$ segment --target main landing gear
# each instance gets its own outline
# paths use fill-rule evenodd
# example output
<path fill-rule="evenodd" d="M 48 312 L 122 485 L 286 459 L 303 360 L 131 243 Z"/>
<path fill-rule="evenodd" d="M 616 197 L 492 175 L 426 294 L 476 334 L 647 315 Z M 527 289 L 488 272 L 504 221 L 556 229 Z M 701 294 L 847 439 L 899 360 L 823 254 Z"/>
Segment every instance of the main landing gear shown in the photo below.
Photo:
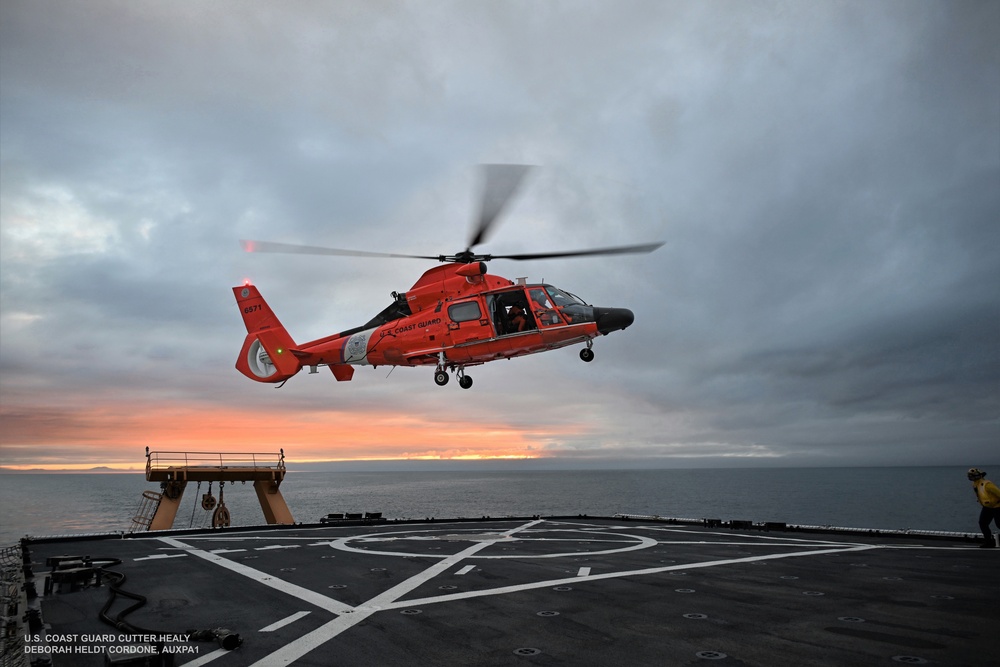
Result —
<path fill-rule="evenodd" d="M 439 356 L 439 363 L 434 374 L 434 380 L 437 385 L 442 387 L 448 384 L 450 380 L 449 369 L 455 373 L 458 379 L 459 386 L 464 389 L 468 389 L 472 387 L 473 381 L 471 377 L 465 374 L 464 366 L 449 365 L 444 357 L 444 353 L 442 351 Z M 592 349 L 593 345 L 592 341 L 588 340 L 584 349 L 580 350 L 579 356 L 585 362 L 590 362 L 594 360 L 595 354 Z"/>
<path fill-rule="evenodd" d="M 459 386 L 464 389 L 471 388 L 473 381 L 471 377 L 465 374 L 463 365 L 454 369 L 458 378 Z M 450 377 L 447 371 L 443 366 L 439 366 L 435 372 L 434 379 L 435 383 L 439 386 L 444 386 L 448 384 Z"/>

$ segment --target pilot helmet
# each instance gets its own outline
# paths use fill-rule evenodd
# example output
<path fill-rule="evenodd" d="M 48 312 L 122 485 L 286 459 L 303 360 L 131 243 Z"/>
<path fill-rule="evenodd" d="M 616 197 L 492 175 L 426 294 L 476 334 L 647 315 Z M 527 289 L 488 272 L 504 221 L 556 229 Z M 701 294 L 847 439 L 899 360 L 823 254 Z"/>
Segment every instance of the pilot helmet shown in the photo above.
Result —
<path fill-rule="evenodd" d="M 967 474 L 969 480 L 977 480 L 982 478 L 986 476 L 986 472 L 983 471 L 977 468 L 970 468 Z"/>

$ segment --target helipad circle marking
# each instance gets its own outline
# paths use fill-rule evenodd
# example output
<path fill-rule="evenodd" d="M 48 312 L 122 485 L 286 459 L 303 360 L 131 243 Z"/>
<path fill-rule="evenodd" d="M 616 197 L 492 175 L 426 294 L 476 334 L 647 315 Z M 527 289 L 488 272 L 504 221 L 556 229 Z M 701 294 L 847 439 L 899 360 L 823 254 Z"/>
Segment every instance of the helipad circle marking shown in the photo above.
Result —
<path fill-rule="evenodd" d="M 417 535 L 410 531 L 392 532 L 344 537 L 330 542 L 329 546 L 339 550 L 357 553 L 413 558 L 413 557 L 449 558 L 452 554 L 448 555 L 411 552 L 384 551 L 367 547 L 356 547 L 348 543 L 355 541 L 375 542 L 380 541 L 388 542 L 393 541 L 439 539 L 433 536 Z M 657 540 L 639 535 L 605 532 L 604 535 L 622 537 L 630 540 L 621 547 L 585 552 L 588 556 L 616 554 L 657 546 Z M 578 556 L 580 551 L 541 554 L 497 555 L 475 554 L 465 557 L 469 559 L 530 559 Z M 520 541 L 530 542 L 515 535 L 505 536 L 498 534 L 496 539 L 492 541 L 494 545 L 505 542 Z M 483 542 L 481 533 L 470 536 L 470 541 Z M 463 541 L 450 531 L 447 535 L 450 541 Z M 562 529 L 558 532 L 584 532 L 580 530 L 568 531 Z M 442 547 L 427 547 L 428 550 L 438 550 Z M 535 529 L 532 533 L 539 533 L 547 531 Z M 471 537 L 479 538 L 472 541 Z M 585 533 L 589 536 L 595 533 Z M 511 549 L 505 546 L 504 550 Z"/>

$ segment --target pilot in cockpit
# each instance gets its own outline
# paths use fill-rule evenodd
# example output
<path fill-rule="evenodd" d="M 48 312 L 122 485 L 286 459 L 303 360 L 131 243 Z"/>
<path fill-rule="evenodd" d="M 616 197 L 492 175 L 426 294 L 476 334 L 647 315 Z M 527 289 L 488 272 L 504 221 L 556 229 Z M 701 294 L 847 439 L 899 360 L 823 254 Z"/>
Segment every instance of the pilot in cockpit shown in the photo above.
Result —
<path fill-rule="evenodd" d="M 524 310 L 518 304 L 510 307 L 508 314 L 508 319 L 510 326 L 510 330 L 513 332 L 521 332 L 526 330 L 528 323 Z"/>
<path fill-rule="evenodd" d="M 553 308 L 552 304 L 545 290 L 541 289 L 531 289 L 530 294 L 533 304 L 533 309 L 536 314 L 536 318 L 539 322 L 547 325 L 554 324 L 559 324 L 561 321 L 558 314 Z"/>

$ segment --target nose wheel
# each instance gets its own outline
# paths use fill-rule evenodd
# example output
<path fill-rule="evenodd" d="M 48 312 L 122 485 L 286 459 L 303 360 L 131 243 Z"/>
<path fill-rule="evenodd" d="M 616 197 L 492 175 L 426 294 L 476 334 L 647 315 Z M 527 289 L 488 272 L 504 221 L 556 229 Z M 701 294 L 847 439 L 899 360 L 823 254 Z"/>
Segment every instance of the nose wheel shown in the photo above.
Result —
<path fill-rule="evenodd" d="M 595 355 L 592 349 L 592 341 L 587 341 L 587 347 L 580 351 L 580 358 L 585 362 L 590 362 L 594 359 Z"/>

